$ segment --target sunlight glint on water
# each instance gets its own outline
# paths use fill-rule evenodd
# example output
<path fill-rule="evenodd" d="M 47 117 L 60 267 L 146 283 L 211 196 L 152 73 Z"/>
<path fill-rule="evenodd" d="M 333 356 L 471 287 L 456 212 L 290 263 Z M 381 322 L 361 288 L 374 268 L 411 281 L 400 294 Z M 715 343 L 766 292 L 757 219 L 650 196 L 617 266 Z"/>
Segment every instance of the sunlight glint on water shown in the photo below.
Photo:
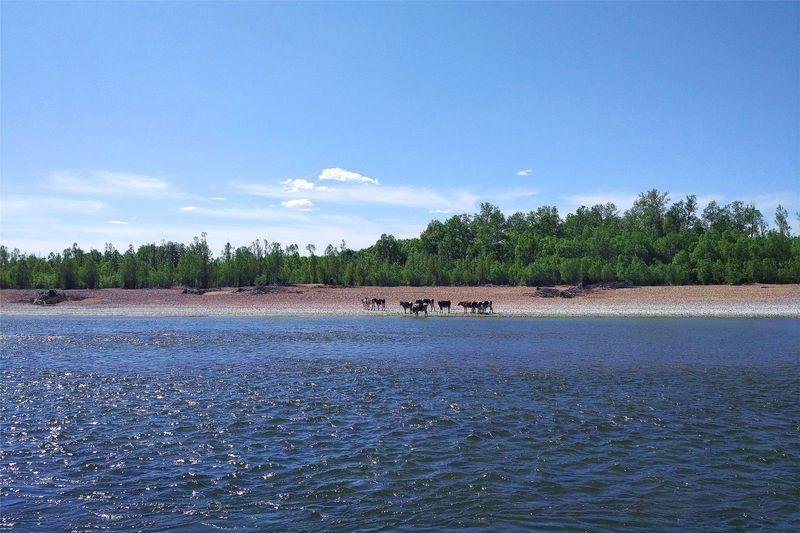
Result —
<path fill-rule="evenodd" d="M 570 527 L 799 527 L 800 431 L 800 321 L 788 319 L 486 319 L 419 320 L 398 318 L 152 319 L 9 318 L 3 320 L 0 392 L 2 524 L 28 528 L 144 528 L 230 526 L 294 529 L 389 527 L 565 526 Z"/>

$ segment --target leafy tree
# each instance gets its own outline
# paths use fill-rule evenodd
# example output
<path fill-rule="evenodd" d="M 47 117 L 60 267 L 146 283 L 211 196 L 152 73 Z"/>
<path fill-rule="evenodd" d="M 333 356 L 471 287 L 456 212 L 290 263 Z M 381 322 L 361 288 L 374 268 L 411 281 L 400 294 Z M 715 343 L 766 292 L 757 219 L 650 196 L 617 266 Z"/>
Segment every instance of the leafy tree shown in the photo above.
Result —
<path fill-rule="evenodd" d="M 775 216 L 775 221 L 778 231 L 781 235 L 788 236 L 790 235 L 790 227 L 788 221 L 788 212 L 782 205 L 778 205 L 776 209 Z"/>
<path fill-rule="evenodd" d="M 173 242 L 148 243 L 121 253 L 108 243 L 103 250 L 82 250 L 76 245 L 43 258 L 0 246 L 0 288 L 171 287 L 180 284 L 196 287 L 299 283 L 325 283 L 335 285 L 419 285 L 438 284 L 472 285 L 485 283 L 538 285 L 623 280 L 639 284 L 739 283 L 760 282 L 800 283 L 800 237 L 791 235 L 785 208 L 776 209 L 775 230 L 768 231 L 762 214 L 754 205 L 736 201 L 723 206 L 711 201 L 698 217 L 697 197 L 689 196 L 670 205 L 667 193 L 653 190 L 642 194 L 622 217 L 613 204 L 582 206 L 562 219 L 554 206 L 544 206 L 506 216 L 494 205 L 483 203 L 476 215 L 464 214 L 430 222 L 418 238 L 400 239 L 384 233 L 374 245 L 354 252 L 343 241 L 339 247 L 328 245 L 321 257 L 310 243 L 302 255 L 296 243 L 285 246 L 256 238 L 251 245 L 235 248 L 227 243 L 217 258 L 212 257 L 204 233 L 187 245 Z"/>
<path fill-rule="evenodd" d="M 122 261 L 120 272 L 121 283 L 123 288 L 130 289 L 137 288 L 137 279 L 138 267 L 136 254 L 132 245 L 130 245 L 127 252 L 125 254 Z"/>

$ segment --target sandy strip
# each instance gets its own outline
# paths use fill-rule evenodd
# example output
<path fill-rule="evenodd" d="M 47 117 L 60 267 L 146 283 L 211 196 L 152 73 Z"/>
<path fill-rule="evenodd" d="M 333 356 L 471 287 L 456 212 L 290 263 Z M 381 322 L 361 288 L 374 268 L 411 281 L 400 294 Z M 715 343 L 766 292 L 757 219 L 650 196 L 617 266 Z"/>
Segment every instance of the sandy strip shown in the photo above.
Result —
<path fill-rule="evenodd" d="M 438 300 L 451 300 L 453 307 L 450 316 L 464 316 L 456 305 L 459 300 L 493 300 L 496 316 L 691 316 L 800 317 L 800 285 L 785 285 L 647 287 L 599 291 L 571 299 L 534 297 L 534 287 L 369 287 L 347 288 L 306 285 L 276 288 L 267 294 L 258 295 L 229 288 L 200 295 L 183 294 L 181 289 L 146 289 L 134 290 L 112 289 L 66 291 L 86 299 L 44 307 L 27 303 L 38 292 L 31 290 L 0 290 L 0 315 L 84 316 L 310 316 L 403 315 L 398 301 L 431 298 Z M 386 312 L 364 310 L 359 300 L 366 296 L 387 299 Z M 430 316 L 443 316 L 436 311 Z"/>

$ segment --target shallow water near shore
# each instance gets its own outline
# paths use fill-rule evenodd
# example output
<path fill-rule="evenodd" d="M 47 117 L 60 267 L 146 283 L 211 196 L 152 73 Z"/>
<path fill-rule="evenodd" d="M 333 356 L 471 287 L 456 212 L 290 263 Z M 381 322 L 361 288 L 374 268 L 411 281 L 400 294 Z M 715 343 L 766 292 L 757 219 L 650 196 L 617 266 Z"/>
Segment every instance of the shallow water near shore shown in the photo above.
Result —
<path fill-rule="evenodd" d="M 333 529 L 482 527 L 698 529 L 740 527 L 799 528 L 800 518 L 800 319 L 628 318 L 519 318 L 427 320 L 396 317 L 169 318 L 3 317 L 0 348 L 0 498 L 0 525 L 24 529 L 153 528 Z"/>

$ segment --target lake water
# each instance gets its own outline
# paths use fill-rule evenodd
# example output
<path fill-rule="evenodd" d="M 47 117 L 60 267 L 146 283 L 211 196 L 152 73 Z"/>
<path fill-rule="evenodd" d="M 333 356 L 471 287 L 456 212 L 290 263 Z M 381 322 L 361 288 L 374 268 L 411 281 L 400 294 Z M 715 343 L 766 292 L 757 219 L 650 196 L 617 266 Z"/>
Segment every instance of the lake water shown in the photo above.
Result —
<path fill-rule="evenodd" d="M 508 527 L 619 529 L 800 528 L 800 321 L 793 319 L 711 319 L 311 318 L 3 318 L 0 373 L 0 525 L 31 529 L 140 528 L 316 530 L 320 529 Z"/>

